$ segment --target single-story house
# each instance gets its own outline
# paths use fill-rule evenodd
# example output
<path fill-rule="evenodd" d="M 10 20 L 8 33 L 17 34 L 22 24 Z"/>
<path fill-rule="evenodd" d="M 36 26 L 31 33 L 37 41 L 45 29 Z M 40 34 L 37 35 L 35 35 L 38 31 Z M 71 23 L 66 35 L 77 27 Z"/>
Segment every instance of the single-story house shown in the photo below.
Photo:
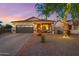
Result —
<path fill-rule="evenodd" d="M 54 23 L 54 34 L 59 34 L 63 33 L 63 22 L 60 20 L 56 21 Z"/>
<path fill-rule="evenodd" d="M 51 20 L 39 19 L 35 17 L 33 17 L 23 20 L 16 21 L 12 21 L 13 26 L 12 31 L 18 33 L 36 33 L 42 31 L 40 32 L 47 33 L 52 33 L 52 29 L 53 27 L 54 21 Z"/>
<path fill-rule="evenodd" d="M 46 33 L 55 33 L 60 32 L 58 33 L 63 33 L 64 29 L 63 28 L 63 20 L 54 21 L 52 20 L 39 19 L 35 17 L 30 17 L 30 18 L 23 20 L 16 21 L 12 21 L 13 26 L 12 31 L 12 32 L 21 33 L 37 33 L 41 31 L 41 32 Z M 73 34 L 79 34 L 79 20 L 73 20 L 75 21 L 71 20 L 69 20 L 67 21 L 68 27 L 67 27 L 71 32 Z"/>
<path fill-rule="evenodd" d="M 72 29 L 72 33 L 77 34 L 79 34 L 79 20 L 73 20 Z"/>
<path fill-rule="evenodd" d="M 68 28 L 67 26 L 68 30 L 70 30 L 72 34 L 79 34 L 79 20 L 67 20 Z M 63 20 L 59 20 L 57 21 L 56 21 L 54 25 L 55 32 L 56 34 L 58 30 L 59 31 L 63 32 L 64 31 L 63 26 Z"/>

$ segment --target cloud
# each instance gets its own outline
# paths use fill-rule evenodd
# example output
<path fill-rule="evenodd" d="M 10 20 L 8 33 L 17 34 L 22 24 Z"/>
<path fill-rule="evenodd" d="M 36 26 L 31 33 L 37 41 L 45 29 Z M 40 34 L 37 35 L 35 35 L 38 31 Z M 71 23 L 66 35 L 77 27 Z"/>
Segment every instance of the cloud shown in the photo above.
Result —
<path fill-rule="evenodd" d="M 1 5 L 0 3 L 0 20 L 4 21 L 5 23 L 6 21 L 9 22 L 13 20 L 17 20 L 31 16 L 33 16 L 35 13 L 36 15 L 34 5 L 36 4 L 24 3 L 8 3 L 10 4 L 6 3 L 2 3 Z"/>

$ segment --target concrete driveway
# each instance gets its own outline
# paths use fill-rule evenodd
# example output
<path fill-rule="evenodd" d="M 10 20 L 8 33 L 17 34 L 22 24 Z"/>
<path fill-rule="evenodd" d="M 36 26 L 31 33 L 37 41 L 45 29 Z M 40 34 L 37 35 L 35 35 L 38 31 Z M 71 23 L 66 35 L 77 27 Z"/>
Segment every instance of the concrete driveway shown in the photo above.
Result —
<path fill-rule="evenodd" d="M 25 43 L 27 43 L 30 38 L 32 35 L 33 34 L 20 33 L 7 33 L 0 35 L 0 56 L 11 56 L 12 55 L 13 56 L 17 54 L 17 53 Z"/>

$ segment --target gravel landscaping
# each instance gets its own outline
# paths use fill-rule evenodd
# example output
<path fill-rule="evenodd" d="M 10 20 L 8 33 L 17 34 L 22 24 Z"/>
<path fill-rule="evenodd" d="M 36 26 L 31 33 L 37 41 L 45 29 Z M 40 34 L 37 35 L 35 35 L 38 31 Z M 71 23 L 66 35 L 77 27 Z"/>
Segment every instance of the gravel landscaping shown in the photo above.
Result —
<path fill-rule="evenodd" d="M 79 38 L 78 40 L 79 36 L 79 35 L 71 35 L 70 39 L 64 39 L 63 40 L 62 35 L 58 35 L 48 34 L 44 34 L 46 39 L 46 42 L 44 43 L 39 42 L 41 41 L 41 38 L 40 37 L 36 35 L 32 35 L 32 37 L 30 38 L 32 38 L 30 42 L 29 40 L 29 43 L 23 46 L 19 53 L 16 55 L 25 56 L 79 56 Z"/>

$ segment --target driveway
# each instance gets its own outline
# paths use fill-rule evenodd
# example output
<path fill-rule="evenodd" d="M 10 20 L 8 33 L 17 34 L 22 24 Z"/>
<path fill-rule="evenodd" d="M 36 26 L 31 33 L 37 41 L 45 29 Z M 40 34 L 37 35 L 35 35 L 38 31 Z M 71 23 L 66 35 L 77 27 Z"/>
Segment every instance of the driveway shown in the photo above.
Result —
<path fill-rule="evenodd" d="M 32 35 L 33 34 L 20 33 L 7 33 L 0 35 L 0 56 L 13 56 L 17 54 L 17 53 L 25 43 L 27 43 L 30 38 Z"/>

